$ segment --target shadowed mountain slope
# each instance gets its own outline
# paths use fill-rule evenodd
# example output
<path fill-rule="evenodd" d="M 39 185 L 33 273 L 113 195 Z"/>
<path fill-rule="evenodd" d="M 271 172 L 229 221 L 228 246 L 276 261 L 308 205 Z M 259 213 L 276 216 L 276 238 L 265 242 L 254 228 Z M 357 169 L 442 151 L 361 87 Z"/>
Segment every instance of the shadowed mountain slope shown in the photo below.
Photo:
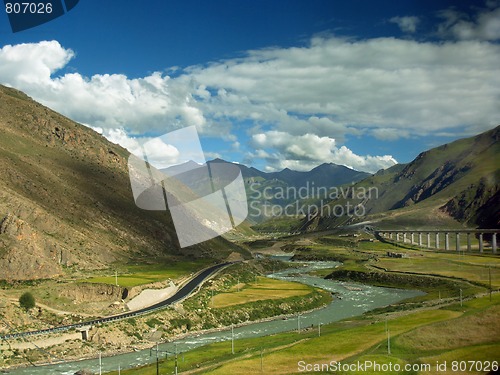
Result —
<path fill-rule="evenodd" d="M 128 151 L 110 142 L 94 131 L 72 121 L 34 101 L 19 91 L 0 85 L 0 279 L 15 279 L 50 278 L 70 273 L 107 267 L 114 262 L 154 262 L 162 259 L 188 256 L 222 259 L 232 252 L 241 250 L 222 238 L 216 239 L 184 249 L 180 249 L 170 214 L 166 212 L 156 212 L 141 210 L 135 206 L 129 181 L 127 165 Z"/>
<path fill-rule="evenodd" d="M 346 207 L 348 203 L 353 207 L 359 204 L 363 205 L 365 214 L 358 216 L 352 212 L 344 215 L 330 214 L 327 209 L 313 217 L 304 219 L 300 225 L 302 230 L 309 230 L 325 229 L 366 220 L 371 220 L 383 225 L 394 227 L 402 227 L 413 226 L 430 228 L 436 225 L 494 228 L 500 227 L 500 201 L 499 197 L 500 177 L 499 159 L 500 151 L 500 126 L 473 137 L 458 140 L 421 153 L 416 159 L 405 165 L 397 165 L 376 174 L 359 182 L 350 188 L 351 193 L 348 198 L 340 197 L 329 202 L 328 207 Z"/>

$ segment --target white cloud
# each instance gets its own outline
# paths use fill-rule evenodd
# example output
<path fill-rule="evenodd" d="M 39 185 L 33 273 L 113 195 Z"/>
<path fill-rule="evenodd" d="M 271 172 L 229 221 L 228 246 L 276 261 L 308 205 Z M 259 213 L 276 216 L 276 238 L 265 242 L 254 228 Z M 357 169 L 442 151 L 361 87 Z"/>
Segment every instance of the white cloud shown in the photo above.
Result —
<path fill-rule="evenodd" d="M 368 155 L 362 156 L 354 154 L 352 151 L 345 146 L 343 146 L 334 151 L 334 157 L 332 161 L 337 164 L 341 164 L 354 169 L 374 173 L 381 169 L 385 169 L 394 165 L 398 162 L 390 155 L 378 156 L 374 156 Z"/>
<path fill-rule="evenodd" d="M 402 17 L 396 16 L 397 17 L 392 17 L 389 21 L 398 25 L 401 30 L 402 31 L 406 33 L 415 33 L 417 29 L 417 27 L 420 21 L 418 17 L 414 16 L 406 16 Z"/>
<path fill-rule="evenodd" d="M 52 87 L 53 82 L 50 76 L 64 67 L 76 54 L 70 49 L 63 49 L 57 41 L 42 41 L 42 42 L 31 44 L 7 45 L 0 49 L 0 77 L 3 82 L 9 83 L 13 86 L 24 86 L 31 89 L 41 86 L 45 86 Z"/>
<path fill-rule="evenodd" d="M 257 122 L 271 124 L 278 130 L 298 135 L 308 133 L 338 138 L 347 133 L 372 128 L 386 128 L 403 129 L 414 135 L 432 134 L 435 130 L 472 127 L 477 131 L 489 129 L 497 123 L 500 112 L 497 99 L 500 94 L 500 47 L 495 44 L 472 41 L 435 43 L 386 38 L 352 41 L 332 37 L 328 38 L 314 38 L 309 46 L 298 48 L 278 48 L 253 51 L 245 58 L 190 69 L 189 73 L 194 81 L 216 93 L 201 105 L 205 113 L 215 113 L 221 117 L 245 120 L 257 118 Z"/>
<path fill-rule="evenodd" d="M 252 138 L 252 142 L 255 147 L 260 149 L 273 148 L 278 149 L 288 158 L 292 158 L 300 160 L 325 160 L 331 155 L 331 151 L 335 145 L 335 140 L 328 137 L 322 137 L 312 134 L 307 134 L 299 136 L 293 136 L 287 133 L 278 131 L 270 131 L 266 133 L 253 134 Z"/>
<path fill-rule="evenodd" d="M 497 9 L 484 9 L 480 11 L 472 17 L 464 13 L 459 12 L 452 8 L 440 12 L 439 15 L 444 21 L 438 26 L 438 34 L 444 37 L 450 37 L 461 40 L 477 40 L 496 41 L 500 40 L 500 7 L 496 4 L 492 3 L 489 5 Z"/>
<path fill-rule="evenodd" d="M 333 163 L 346 166 L 355 169 L 374 173 L 380 169 L 384 169 L 398 163 L 391 155 L 377 156 L 361 156 L 355 154 L 345 146 L 338 148 L 334 139 L 327 137 L 322 137 L 312 134 L 307 134 L 299 136 L 295 136 L 281 131 L 270 131 L 266 133 L 260 133 L 252 135 L 252 144 L 257 151 L 253 153 L 248 158 L 262 158 L 266 160 L 268 166 L 267 170 L 280 170 L 284 168 L 288 168 L 296 170 L 309 170 L 322 163 Z"/>
<path fill-rule="evenodd" d="M 345 134 L 362 132 L 366 129 L 386 128 L 403 129 L 415 135 L 428 134 L 438 130 L 467 127 L 476 131 L 484 130 L 496 125 L 500 113 L 496 100 L 500 94 L 500 47 L 495 44 L 473 41 L 436 43 L 384 38 L 354 41 L 332 37 L 313 39 L 309 46 L 298 48 L 276 48 L 249 52 L 248 57 L 187 69 L 184 75 L 174 78 L 157 73 L 141 78 L 131 79 L 119 74 L 95 75 L 89 79 L 73 72 L 54 76 L 74 55 L 74 51 L 64 48 L 57 42 L 44 42 L 0 48 L 0 81 L 21 89 L 47 105 L 80 122 L 109 129 L 122 127 L 133 133 L 140 134 L 147 130 L 167 131 L 180 126 L 197 125 L 202 134 L 219 135 L 231 139 L 231 121 L 250 121 L 256 124 L 269 124 L 278 130 L 297 135 L 308 133 L 333 137 L 340 142 Z M 220 123 L 226 128 L 221 132 Z"/>
<path fill-rule="evenodd" d="M 141 158 L 145 155 L 142 146 L 144 143 L 148 142 L 148 150 L 147 159 L 149 163 L 159 169 L 165 168 L 184 162 L 185 160 L 180 159 L 180 153 L 178 149 L 172 145 L 166 144 L 159 138 L 151 138 L 143 137 L 139 138 L 131 137 L 122 129 L 110 129 L 102 131 L 102 133 L 108 140 L 125 148 L 133 154 Z"/>
<path fill-rule="evenodd" d="M 409 131 L 407 130 L 391 128 L 376 128 L 371 131 L 371 134 L 376 138 L 380 140 L 389 141 L 394 141 L 401 138 L 409 138 Z"/>
<path fill-rule="evenodd" d="M 189 79 L 174 80 L 157 72 L 143 78 L 131 79 L 121 74 L 111 74 L 97 75 L 87 78 L 78 73 L 68 73 L 54 77 L 54 73 L 63 68 L 75 55 L 72 50 L 64 48 L 56 41 L 4 46 L 0 51 L 0 82 L 25 91 L 44 104 L 80 122 L 110 129 L 121 127 L 137 133 L 154 130 L 162 131 L 177 128 L 181 125 L 195 125 L 201 128 L 205 122 L 204 116 L 196 106 L 192 94 Z"/>
<path fill-rule="evenodd" d="M 275 169 L 290 162 L 303 170 L 318 161 L 340 162 L 353 168 L 374 171 L 378 166 L 392 163 L 391 157 L 354 155 L 341 147 L 347 134 L 371 134 L 382 140 L 392 140 L 404 137 L 416 137 L 442 132 L 469 135 L 497 126 L 500 115 L 498 100 L 500 96 L 500 46 L 494 43 L 474 40 L 427 42 L 389 38 L 355 40 L 331 37 L 314 37 L 307 46 L 288 48 L 272 48 L 248 52 L 244 57 L 188 68 L 174 78 L 158 72 L 134 80 L 120 74 L 108 74 L 85 77 L 78 73 L 65 73 L 63 69 L 76 54 L 55 41 L 2 47 L 0 51 L 0 82 L 19 88 L 48 106 L 82 123 L 101 128 L 104 135 L 125 145 L 130 142 L 127 137 L 152 132 L 166 132 L 184 126 L 195 125 L 203 136 L 217 136 L 243 148 L 246 138 L 237 139 L 231 132 L 234 123 L 245 126 L 254 147 L 261 147 L 254 154 L 266 152 Z M 479 14 L 473 24 L 475 34 L 495 36 L 495 12 Z M 289 139 L 280 142 L 272 131 Z M 447 25 L 449 31 L 457 24 L 456 20 Z M 126 129 L 124 134 L 113 134 L 117 129 Z M 265 139 L 251 137 L 263 134 Z"/>

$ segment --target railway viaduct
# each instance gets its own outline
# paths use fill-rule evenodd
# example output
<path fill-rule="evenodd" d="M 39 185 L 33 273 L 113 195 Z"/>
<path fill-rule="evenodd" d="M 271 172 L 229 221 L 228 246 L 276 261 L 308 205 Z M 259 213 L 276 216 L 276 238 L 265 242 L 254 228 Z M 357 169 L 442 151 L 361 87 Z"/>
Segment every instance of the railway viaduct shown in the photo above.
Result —
<path fill-rule="evenodd" d="M 500 229 L 445 229 L 443 230 L 374 230 L 375 234 L 390 241 L 400 242 L 430 249 L 443 250 L 447 251 L 453 248 L 458 252 L 462 250 L 467 251 L 478 249 L 480 253 L 487 251 L 496 254 L 498 249 L 497 240 L 497 235 L 500 234 Z"/>

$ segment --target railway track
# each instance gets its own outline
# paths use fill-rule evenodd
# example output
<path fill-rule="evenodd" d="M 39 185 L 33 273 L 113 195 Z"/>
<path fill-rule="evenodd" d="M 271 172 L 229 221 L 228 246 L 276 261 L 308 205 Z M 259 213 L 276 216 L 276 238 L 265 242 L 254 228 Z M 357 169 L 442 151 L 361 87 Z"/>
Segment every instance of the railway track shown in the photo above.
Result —
<path fill-rule="evenodd" d="M 38 330 L 13 333 L 7 334 L 0 336 L 1 340 L 15 339 L 19 338 L 65 331 L 78 328 L 112 322 L 138 316 L 162 309 L 179 301 L 187 297 L 207 279 L 217 271 L 234 263 L 233 261 L 212 266 L 201 271 L 185 284 L 172 296 L 160 302 L 144 308 L 119 314 L 91 320 L 81 322 L 72 324 L 49 328 Z"/>

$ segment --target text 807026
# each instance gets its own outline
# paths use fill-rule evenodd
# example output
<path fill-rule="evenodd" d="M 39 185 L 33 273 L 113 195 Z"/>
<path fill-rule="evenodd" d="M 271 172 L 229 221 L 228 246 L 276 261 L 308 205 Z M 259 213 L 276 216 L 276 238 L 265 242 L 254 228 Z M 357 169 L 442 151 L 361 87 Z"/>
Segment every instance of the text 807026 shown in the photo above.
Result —
<path fill-rule="evenodd" d="M 5 3 L 5 10 L 8 15 L 12 13 L 17 14 L 48 14 L 52 13 L 53 8 L 50 2 L 45 3 L 27 2 L 21 3 Z"/>

